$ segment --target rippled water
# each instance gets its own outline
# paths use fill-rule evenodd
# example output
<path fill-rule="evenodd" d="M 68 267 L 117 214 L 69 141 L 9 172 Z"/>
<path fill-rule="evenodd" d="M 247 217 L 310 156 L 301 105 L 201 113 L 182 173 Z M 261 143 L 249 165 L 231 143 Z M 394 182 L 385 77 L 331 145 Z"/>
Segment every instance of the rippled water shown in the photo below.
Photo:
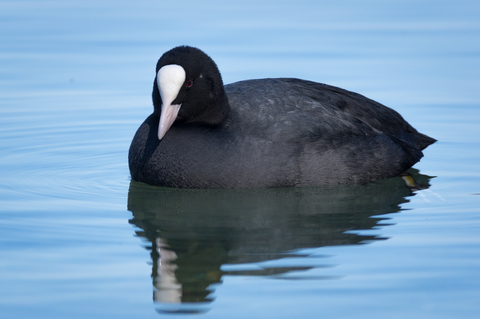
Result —
<path fill-rule="evenodd" d="M 343 318 L 478 318 L 480 287 L 480 181 L 479 164 L 480 76 L 480 5 L 473 1 L 406 1 L 328 2 L 321 1 L 275 2 L 246 1 L 231 5 L 218 1 L 189 2 L 63 1 L 15 1 L 0 1 L 0 237 L 0 312 L 2 318 L 58 318 L 163 317 L 199 314 L 211 318 L 320 317 Z M 288 76 L 328 83 L 361 93 L 398 110 L 415 127 L 440 141 L 426 150 L 424 159 L 411 171 L 421 190 L 409 190 L 400 177 L 366 185 L 319 188 L 227 191 L 179 190 L 152 187 L 130 181 L 127 163 L 128 146 L 138 126 L 152 110 L 150 98 L 156 60 L 165 51 L 181 43 L 200 47 L 215 59 L 226 83 L 249 78 Z"/>

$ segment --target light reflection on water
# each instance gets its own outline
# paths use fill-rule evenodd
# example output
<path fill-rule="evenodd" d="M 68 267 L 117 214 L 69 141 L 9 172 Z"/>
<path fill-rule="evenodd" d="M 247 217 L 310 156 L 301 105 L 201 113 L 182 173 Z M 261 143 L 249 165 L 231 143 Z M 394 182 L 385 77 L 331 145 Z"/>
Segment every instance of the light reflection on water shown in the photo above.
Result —
<path fill-rule="evenodd" d="M 412 193 L 401 178 L 394 178 L 366 185 L 360 185 L 317 188 L 246 190 L 188 190 L 154 187 L 131 181 L 127 208 L 134 214 L 130 222 L 141 229 L 135 233 L 148 240 L 148 248 L 151 252 L 154 301 L 158 303 L 158 312 L 204 312 L 208 310 L 204 305 L 212 301 L 215 284 L 221 283 L 224 276 L 262 276 L 273 279 L 314 281 L 342 278 L 338 276 L 322 275 L 313 275 L 307 270 L 331 267 L 326 256 L 295 253 L 303 249 L 342 245 L 355 245 L 387 239 L 377 235 L 365 235 L 351 230 L 373 230 L 379 225 L 386 226 L 384 215 L 399 212 L 403 203 L 407 202 Z M 418 174 L 417 170 L 411 170 L 418 185 L 428 189 L 430 177 Z"/>

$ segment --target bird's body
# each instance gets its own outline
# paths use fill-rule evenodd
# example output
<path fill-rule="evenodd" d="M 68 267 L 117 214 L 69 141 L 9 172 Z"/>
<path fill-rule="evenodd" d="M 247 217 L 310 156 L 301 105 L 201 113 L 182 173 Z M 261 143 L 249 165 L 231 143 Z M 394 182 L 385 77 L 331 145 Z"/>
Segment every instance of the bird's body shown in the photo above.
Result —
<path fill-rule="evenodd" d="M 197 54 L 204 55 L 200 50 L 188 47 L 179 47 L 168 52 L 159 60 L 153 96 L 155 110 L 138 129 L 130 147 L 129 162 L 132 179 L 154 185 L 185 188 L 252 188 L 331 185 L 369 182 L 374 180 L 396 176 L 413 166 L 423 155 L 421 151 L 436 140 L 418 132 L 395 111 L 361 95 L 328 85 L 290 78 L 248 80 L 223 86 L 218 69 L 211 71 L 211 67 L 192 71 L 190 65 L 201 59 L 196 58 Z M 178 82 L 182 82 L 178 93 L 167 103 L 163 97 L 168 95 L 159 86 L 163 66 L 174 64 L 185 70 L 185 75 Z M 179 108 L 178 114 L 164 127 L 160 119 L 164 114 L 164 108 L 170 104 Z"/>

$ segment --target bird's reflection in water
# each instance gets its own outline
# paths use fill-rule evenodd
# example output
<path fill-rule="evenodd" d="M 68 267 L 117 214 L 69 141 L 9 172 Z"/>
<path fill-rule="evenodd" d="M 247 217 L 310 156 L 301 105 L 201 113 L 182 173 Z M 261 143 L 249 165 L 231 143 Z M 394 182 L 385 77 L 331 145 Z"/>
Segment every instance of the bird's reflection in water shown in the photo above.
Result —
<path fill-rule="evenodd" d="M 415 170 L 409 170 L 408 183 L 399 177 L 380 181 L 366 185 L 353 185 L 317 188 L 302 188 L 235 190 L 191 190 L 154 187 L 131 181 L 128 199 L 128 209 L 134 214 L 130 222 L 140 228 L 136 234 L 148 240 L 153 264 L 152 273 L 154 288 L 154 301 L 158 303 L 160 312 L 182 312 L 191 313 L 207 311 L 206 305 L 213 300 L 211 294 L 216 283 L 221 283 L 223 275 L 254 275 L 274 278 L 311 280 L 311 277 L 298 275 L 302 271 L 321 266 L 317 262 L 315 266 L 308 262 L 309 256 L 295 253 L 301 249 L 335 245 L 349 245 L 360 244 L 385 238 L 369 235 L 361 235 L 347 231 L 372 229 L 385 219 L 379 215 L 401 211 L 400 204 L 407 202 L 412 193 L 411 183 L 427 188 L 431 177 L 421 175 Z M 294 266 L 284 264 L 280 261 L 297 257 L 299 262 Z"/>

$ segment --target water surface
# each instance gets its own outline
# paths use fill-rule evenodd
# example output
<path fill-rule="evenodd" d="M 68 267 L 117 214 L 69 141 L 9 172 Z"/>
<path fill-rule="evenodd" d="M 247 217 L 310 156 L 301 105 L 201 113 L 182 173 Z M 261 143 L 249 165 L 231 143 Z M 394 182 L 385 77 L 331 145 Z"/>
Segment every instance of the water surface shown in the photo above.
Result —
<path fill-rule="evenodd" d="M 234 4 L 212 1 L 195 2 L 123 1 L 5 1 L 0 1 L 0 261 L 0 311 L 3 318 L 95 318 L 170 317 L 178 313 L 215 318 L 316 317 L 349 318 L 478 318 L 480 289 L 480 199 L 479 146 L 480 85 L 480 5 L 473 1 L 370 1 L 359 3 L 353 1 L 245 2 Z M 399 177 L 366 185 L 319 188 L 227 191 L 178 190 L 153 187 L 130 181 L 126 156 L 133 133 L 152 110 L 150 98 L 156 61 L 163 52 L 181 43 L 200 47 L 216 60 L 226 83 L 252 78 L 290 76 L 331 84 L 364 94 L 399 111 L 414 127 L 440 141 L 425 150 L 425 157 L 410 171 L 421 186 L 412 192 Z"/>

